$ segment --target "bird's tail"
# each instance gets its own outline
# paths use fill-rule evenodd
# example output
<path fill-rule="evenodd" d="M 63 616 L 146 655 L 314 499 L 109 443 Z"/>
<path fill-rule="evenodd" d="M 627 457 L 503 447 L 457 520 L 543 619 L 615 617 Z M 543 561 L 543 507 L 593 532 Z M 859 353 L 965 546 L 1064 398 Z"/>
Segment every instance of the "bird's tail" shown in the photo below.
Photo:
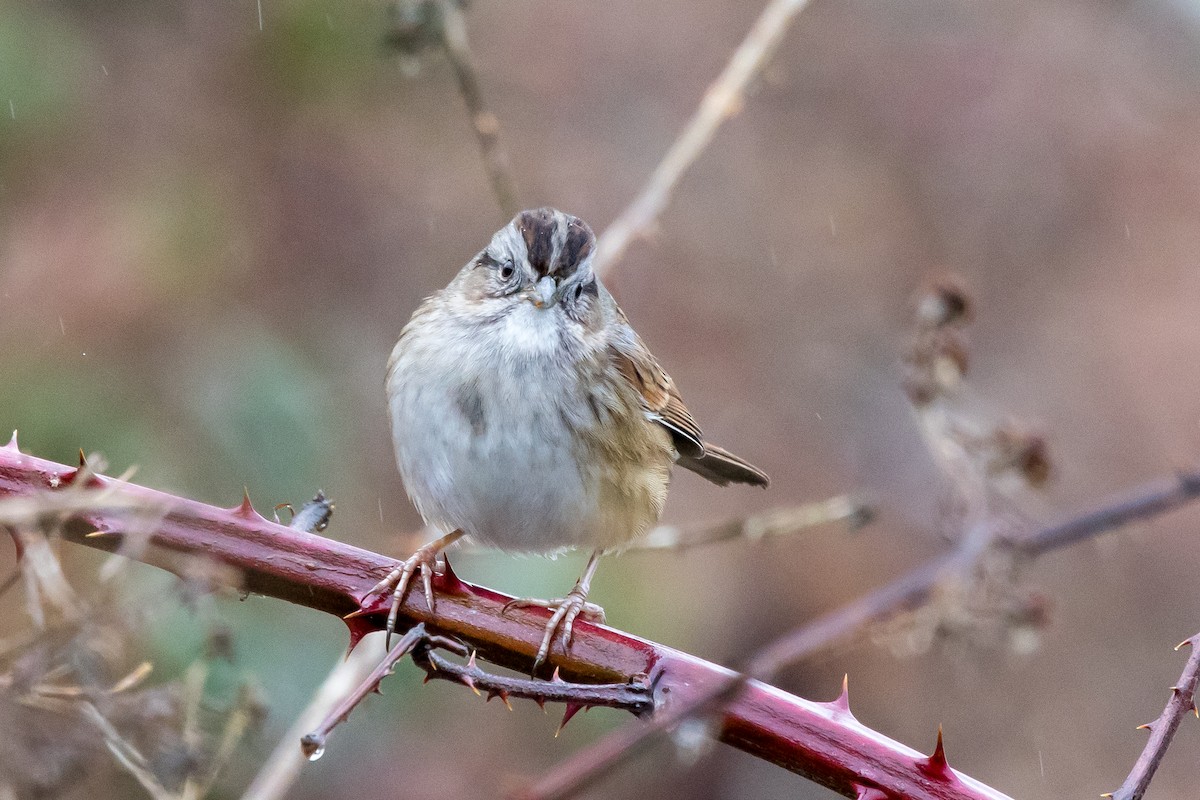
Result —
<path fill-rule="evenodd" d="M 764 472 L 737 456 L 715 445 L 704 443 L 705 452 L 701 457 L 680 456 L 677 463 L 681 466 L 694 472 L 709 481 L 722 486 L 732 483 L 740 483 L 758 486 L 765 488 L 769 485 L 769 478 Z"/>

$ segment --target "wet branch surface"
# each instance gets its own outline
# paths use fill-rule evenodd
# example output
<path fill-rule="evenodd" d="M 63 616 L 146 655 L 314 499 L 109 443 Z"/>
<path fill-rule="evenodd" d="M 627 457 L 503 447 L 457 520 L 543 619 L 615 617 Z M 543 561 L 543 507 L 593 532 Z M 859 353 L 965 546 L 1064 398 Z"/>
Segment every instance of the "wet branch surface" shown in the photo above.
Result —
<path fill-rule="evenodd" d="M 146 508 L 159 508 L 161 517 L 145 542 L 120 535 L 130 516 L 126 509 L 65 510 L 62 531 L 68 541 L 128 556 L 182 575 L 192 574 L 197 560 L 239 577 L 239 588 L 343 617 L 355 611 L 373 585 L 396 565 L 395 559 L 271 522 L 257 513 L 248 502 L 231 509 L 218 508 L 110 478 L 89 477 L 89 485 L 109 496 L 136 503 L 144 521 Z M 842 704 L 809 702 L 751 680 L 720 713 L 718 737 L 726 743 L 791 770 L 850 798 L 877 790 L 878 797 L 1003 798 L 1003 794 L 950 769 L 938 753 L 929 758 L 859 724 Z M 563 680 L 580 683 L 628 683 L 635 678 L 653 687 L 654 719 L 729 685 L 736 673 L 682 652 L 602 626 L 581 621 L 570 653 L 551 656 Z M 430 633 L 463 641 L 487 661 L 527 673 L 541 640 L 547 611 L 529 608 L 505 615 L 500 613 L 509 596 L 460 580 L 449 570 L 435 579 L 438 615 L 431 616 L 420 591 L 408 594 L 400 614 L 405 630 L 423 622 Z M 72 483 L 76 469 L 21 453 L 13 446 L 0 448 L 0 496 L 39 496 Z M 390 598 L 373 598 L 365 614 L 346 620 L 353 641 L 384 626 Z"/>

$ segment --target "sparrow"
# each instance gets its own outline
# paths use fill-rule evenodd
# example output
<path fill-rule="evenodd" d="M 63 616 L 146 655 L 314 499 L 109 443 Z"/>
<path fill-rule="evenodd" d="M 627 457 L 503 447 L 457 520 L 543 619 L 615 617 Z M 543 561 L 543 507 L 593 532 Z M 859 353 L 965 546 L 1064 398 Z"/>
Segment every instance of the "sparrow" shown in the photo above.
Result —
<path fill-rule="evenodd" d="M 733 483 L 767 487 L 769 476 L 740 457 L 706 441 L 669 375 L 664 371 L 592 269 L 597 240 L 583 220 L 549 207 L 520 212 L 446 286 L 423 301 L 402 330 L 387 365 L 386 390 L 396 460 L 408 495 L 426 522 L 445 534 L 420 548 L 369 592 L 392 592 L 393 602 L 387 625 L 389 638 L 412 575 L 421 572 L 428 606 L 434 607 L 431 579 L 439 552 L 460 538 L 511 552 L 551 555 L 579 547 L 592 551 L 582 575 L 567 596 L 553 600 L 517 599 L 505 607 L 544 606 L 552 612 L 534 663 L 534 673 L 548 657 L 557 633 L 566 652 L 577 616 L 603 621 L 603 610 L 586 600 L 601 555 L 624 547 L 653 528 L 662 512 L 674 464 L 721 486 Z"/>

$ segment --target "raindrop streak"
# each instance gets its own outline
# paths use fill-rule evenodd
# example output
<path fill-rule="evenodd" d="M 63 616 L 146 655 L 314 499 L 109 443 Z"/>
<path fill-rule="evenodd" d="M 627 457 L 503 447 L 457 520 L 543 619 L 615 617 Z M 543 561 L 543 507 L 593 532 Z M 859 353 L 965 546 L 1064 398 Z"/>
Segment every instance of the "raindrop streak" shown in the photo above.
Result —
<path fill-rule="evenodd" d="M 12 119 L 16 120 L 14 102 L 10 97 L 9 101 L 10 113 Z"/>
<path fill-rule="evenodd" d="M 257 0 L 258 24 L 259 31 L 262 32 L 263 30 L 263 17 L 262 0 Z"/>

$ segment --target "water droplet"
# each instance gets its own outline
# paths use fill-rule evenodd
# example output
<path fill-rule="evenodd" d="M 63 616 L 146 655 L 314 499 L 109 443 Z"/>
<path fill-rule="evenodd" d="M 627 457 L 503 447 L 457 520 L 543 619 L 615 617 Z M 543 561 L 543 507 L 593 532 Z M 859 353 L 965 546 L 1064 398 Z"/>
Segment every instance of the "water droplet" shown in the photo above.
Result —
<path fill-rule="evenodd" d="M 325 737 L 317 733 L 309 733 L 301 738 L 300 744 L 303 755 L 311 762 L 318 760 L 325 753 Z"/>

